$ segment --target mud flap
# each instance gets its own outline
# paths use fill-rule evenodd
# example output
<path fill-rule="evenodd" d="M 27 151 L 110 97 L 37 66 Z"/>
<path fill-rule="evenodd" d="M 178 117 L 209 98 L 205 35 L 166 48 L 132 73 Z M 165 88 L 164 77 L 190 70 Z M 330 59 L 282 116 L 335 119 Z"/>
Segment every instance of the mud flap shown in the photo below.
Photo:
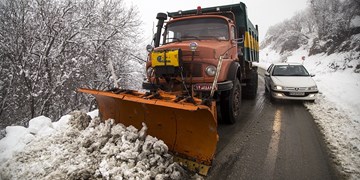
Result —
<path fill-rule="evenodd" d="M 216 147 L 218 141 L 216 111 L 216 106 L 214 101 L 211 107 L 203 105 L 196 101 L 198 103 L 175 102 L 176 96 L 164 93 L 160 94 L 160 98 L 147 98 L 145 94 L 137 92 L 127 93 L 121 93 L 117 94 L 112 92 L 101 91 L 86 89 L 79 89 L 80 92 L 91 94 L 96 97 L 101 119 L 105 120 L 110 118 L 115 119 L 116 123 L 121 123 L 127 126 L 132 125 L 140 130 L 143 122 L 147 125 L 148 129 L 147 133 L 164 141 L 174 155 L 191 161 L 195 164 L 201 164 L 207 166 L 206 170 L 200 170 L 201 167 L 192 169 L 206 176 L 209 165 L 210 166 L 215 153 Z"/>

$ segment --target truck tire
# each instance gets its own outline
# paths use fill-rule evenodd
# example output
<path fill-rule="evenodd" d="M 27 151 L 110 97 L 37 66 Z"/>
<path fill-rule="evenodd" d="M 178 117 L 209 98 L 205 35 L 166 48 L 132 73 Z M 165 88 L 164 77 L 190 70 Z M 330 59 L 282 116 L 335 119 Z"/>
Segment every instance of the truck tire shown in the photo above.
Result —
<path fill-rule="evenodd" d="M 243 91 L 243 97 L 247 99 L 255 99 L 257 94 L 258 84 L 258 77 L 257 70 L 252 69 L 250 73 L 250 79 L 248 79 L 244 90 Z"/>
<path fill-rule="evenodd" d="M 238 79 L 235 79 L 233 83 L 233 87 L 231 90 L 222 92 L 220 98 L 220 103 L 221 117 L 222 121 L 223 121 L 229 124 L 233 124 L 240 119 L 240 114 L 241 100 L 242 96 L 241 89 L 241 85 Z"/>

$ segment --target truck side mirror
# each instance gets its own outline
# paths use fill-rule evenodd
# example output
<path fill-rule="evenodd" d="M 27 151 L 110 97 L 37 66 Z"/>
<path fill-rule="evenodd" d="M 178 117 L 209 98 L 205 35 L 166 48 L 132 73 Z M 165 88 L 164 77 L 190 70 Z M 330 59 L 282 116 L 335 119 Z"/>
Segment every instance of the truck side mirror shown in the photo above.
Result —
<path fill-rule="evenodd" d="M 155 47 L 159 47 L 160 43 L 161 30 L 162 30 L 164 22 L 167 18 L 167 14 L 163 13 L 158 13 L 156 19 L 158 19 L 158 23 L 156 27 L 157 27 L 157 31 L 155 35 L 154 44 Z"/>

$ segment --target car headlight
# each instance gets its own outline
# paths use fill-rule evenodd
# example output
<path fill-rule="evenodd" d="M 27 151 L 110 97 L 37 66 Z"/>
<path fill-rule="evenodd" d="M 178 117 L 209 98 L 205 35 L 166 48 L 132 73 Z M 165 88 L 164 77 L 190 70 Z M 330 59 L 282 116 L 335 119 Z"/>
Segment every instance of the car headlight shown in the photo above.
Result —
<path fill-rule="evenodd" d="M 309 87 L 308 90 L 318 90 L 317 86 L 311 86 L 313 87 Z"/>
<path fill-rule="evenodd" d="M 276 90 L 283 90 L 283 88 L 284 87 L 280 86 L 275 85 L 274 88 Z"/>
<path fill-rule="evenodd" d="M 212 65 L 208 66 L 207 66 L 205 70 L 205 73 L 209 76 L 215 76 L 216 72 L 216 67 Z"/>
<path fill-rule="evenodd" d="M 147 76 L 150 77 L 152 76 L 153 72 L 154 69 L 151 67 L 149 67 L 146 71 Z"/>

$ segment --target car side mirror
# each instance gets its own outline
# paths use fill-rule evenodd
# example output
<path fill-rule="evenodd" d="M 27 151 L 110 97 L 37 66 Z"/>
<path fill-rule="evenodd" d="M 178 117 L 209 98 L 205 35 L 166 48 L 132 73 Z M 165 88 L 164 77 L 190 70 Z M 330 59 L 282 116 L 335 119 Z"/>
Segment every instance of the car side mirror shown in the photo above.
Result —
<path fill-rule="evenodd" d="M 263 74 L 267 77 L 270 77 L 269 71 L 268 73 L 267 71 Z"/>
<path fill-rule="evenodd" d="M 316 75 L 314 74 L 310 74 L 311 77 L 314 77 Z"/>

